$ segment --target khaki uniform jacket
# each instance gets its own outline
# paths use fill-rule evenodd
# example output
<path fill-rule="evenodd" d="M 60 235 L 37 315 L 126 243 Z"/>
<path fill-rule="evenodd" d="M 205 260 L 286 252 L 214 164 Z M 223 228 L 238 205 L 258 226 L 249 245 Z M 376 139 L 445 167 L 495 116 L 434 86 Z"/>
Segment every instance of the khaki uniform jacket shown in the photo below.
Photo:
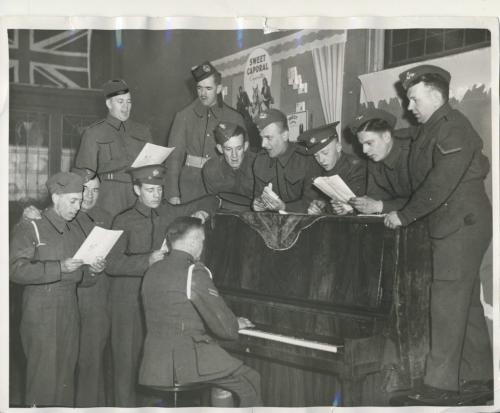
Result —
<path fill-rule="evenodd" d="M 428 216 L 431 237 L 442 238 L 456 231 L 465 224 L 469 225 L 477 221 L 477 215 L 490 213 L 490 204 L 484 189 L 484 180 L 489 171 L 489 161 L 482 151 L 482 140 L 465 116 L 446 103 L 434 113 L 426 123 L 420 126 L 413 141 L 409 161 L 409 168 L 412 188 L 414 192 L 406 206 L 398 214 L 404 226 L 424 216 Z"/>
<path fill-rule="evenodd" d="M 169 136 L 168 143 L 169 147 L 176 147 L 174 151 L 167 159 L 166 187 L 170 197 L 180 196 L 179 181 L 180 174 L 186 158 L 186 153 L 198 157 L 210 158 L 216 156 L 215 140 L 213 132 L 218 123 L 224 121 L 234 123 L 239 125 L 246 130 L 245 124 L 242 116 L 237 111 L 225 104 L 221 108 L 217 104 L 209 108 L 206 107 L 197 99 L 176 114 L 172 126 Z"/>
<path fill-rule="evenodd" d="M 240 367 L 244 363 L 232 357 L 216 343 L 216 339 L 233 340 L 238 338 L 238 323 L 236 318 L 220 296 L 211 279 L 211 274 L 203 264 L 195 263 L 191 255 L 182 251 L 173 250 L 165 259 L 153 265 L 145 275 L 142 293 L 147 329 L 147 334 L 144 346 L 144 355 L 139 376 L 139 384 L 151 386 L 173 386 L 175 382 L 180 384 L 211 380 L 227 376 Z M 192 277 L 188 277 L 190 267 L 192 267 Z"/>
<path fill-rule="evenodd" d="M 270 158 L 266 151 L 262 151 L 258 154 L 253 167 L 255 179 L 254 192 L 254 197 L 258 197 L 262 194 L 264 187 L 271 183 L 273 190 L 286 205 L 286 210 L 293 212 L 306 212 L 311 201 L 317 197 L 317 193 L 314 189 L 312 184 L 313 178 L 321 175 L 321 169 L 313 157 L 304 154 L 300 152 L 299 147 L 295 144 L 289 143 L 287 149 L 284 154 L 276 158 Z"/>

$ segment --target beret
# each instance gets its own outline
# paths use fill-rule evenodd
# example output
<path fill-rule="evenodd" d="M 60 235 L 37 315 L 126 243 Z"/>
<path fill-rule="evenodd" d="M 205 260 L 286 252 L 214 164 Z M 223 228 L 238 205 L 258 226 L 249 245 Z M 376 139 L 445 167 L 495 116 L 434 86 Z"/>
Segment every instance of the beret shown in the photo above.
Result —
<path fill-rule="evenodd" d="M 272 123 L 281 122 L 285 125 L 287 125 L 287 118 L 284 113 L 276 109 L 270 109 L 260 113 L 256 120 L 256 124 L 259 130 L 263 129 Z"/>
<path fill-rule="evenodd" d="M 336 126 L 340 123 L 338 121 L 336 122 L 319 127 L 308 130 L 303 133 L 297 138 L 297 142 L 305 146 L 307 153 L 313 154 L 317 152 L 322 149 L 335 139 L 338 139 L 338 135 L 336 130 Z"/>
<path fill-rule="evenodd" d="M 217 144 L 223 145 L 227 141 L 232 137 L 236 135 L 236 129 L 240 126 L 236 124 L 229 122 L 220 122 L 214 130 L 214 136 Z M 243 132 L 243 136 L 245 140 L 245 135 Z"/>
<path fill-rule="evenodd" d="M 147 165 L 142 167 L 134 168 L 128 168 L 126 172 L 130 174 L 133 182 L 138 182 L 151 184 L 158 185 L 163 185 L 166 168 L 162 165 Z"/>
<path fill-rule="evenodd" d="M 192 75 L 196 82 L 197 83 L 203 80 L 216 73 L 219 73 L 212 64 L 208 61 L 206 61 L 197 66 L 193 67 L 191 70 Z"/>
<path fill-rule="evenodd" d="M 391 128 L 395 127 L 397 120 L 395 116 L 388 112 L 384 110 L 378 109 L 369 109 L 355 118 L 349 125 L 349 128 L 355 133 L 361 125 L 369 121 L 374 119 L 378 119 L 383 120 L 387 122 Z"/>
<path fill-rule="evenodd" d="M 81 193 L 83 190 L 83 178 L 79 175 L 75 173 L 71 172 L 58 172 L 49 178 L 46 183 L 47 188 L 50 194 L 58 194 L 77 193 Z"/>
<path fill-rule="evenodd" d="M 419 82 L 418 80 L 421 76 L 431 74 L 438 75 L 444 79 L 448 84 L 451 80 L 451 76 L 449 72 L 437 66 L 431 65 L 420 65 L 411 68 L 403 72 L 399 75 L 403 88 L 406 90 L 413 85 Z"/>
<path fill-rule="evenodd" d="M 119 95 L 125 94 L 129 92 L 129 89 L 127 85 L 124 80 L 118 79 L 114 79 L 106 82 L 103 86 L 103 92 L 106 98 L 106 99 Z"/>
<path fill-rule="evenodd" d="M 90 169 L 86 168 L 77 168 L 75 167 L 71 169 L 71 172 L 76 174 L 82 177 L 84 185 L 85 184 L 92 180 L 97 176 L 96 172 Z"/>

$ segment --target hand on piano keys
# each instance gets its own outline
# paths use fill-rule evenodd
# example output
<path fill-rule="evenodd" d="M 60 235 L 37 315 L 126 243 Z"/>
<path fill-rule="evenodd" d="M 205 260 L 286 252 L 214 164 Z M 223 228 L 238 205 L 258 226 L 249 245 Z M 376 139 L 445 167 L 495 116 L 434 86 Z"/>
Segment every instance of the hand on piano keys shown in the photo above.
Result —
<path fill-rule="evenodd" d="M 238 317 L 238 328 L 239 330 L 248 328 L 252 328 L 256 326 L 251 322 L 251 321 L 246 318 L 242 317 Z"/>

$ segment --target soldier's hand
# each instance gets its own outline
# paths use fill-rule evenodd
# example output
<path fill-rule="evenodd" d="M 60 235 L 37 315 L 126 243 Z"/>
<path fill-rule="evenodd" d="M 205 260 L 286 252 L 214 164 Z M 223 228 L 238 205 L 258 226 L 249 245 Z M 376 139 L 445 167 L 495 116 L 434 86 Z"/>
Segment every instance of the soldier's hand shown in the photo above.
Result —
<path fill-rule="evenodd" d="M 383 201 L 375 200 L 367 196 L 357 197 L 349 199 L 349 204 L 353 206 L 355 209 L 364 214 L 368 214 L 381 213 L 383 209 Z"/>
<path fill-rule="evenodd" d="M 265 191 L 262 192 L 261 198 L 265 205 L 267 210 L 271 210 L 276 211 L 285 210 L 286 206 L 284 202 L 279 198 L 272 196 L 268 193 Z"/>
<path fill-rule="evenodd" d="M 167 251 L 160 249 L 158 250 L 156 250 L 151 253 L 149 259 L 149 266 L 150 266 L 157 262 L 162 260 Z"/>
<path fill-rule="evenodd" d="M 170 198 L 169 198 L 168 202 L 173 205 L 177 205 L 181 203 L 180 197 L 172 197 Z"/>
<path fill-rule="evenodd" d="M 90 266 L 90 271 L 95 274 L 100 273 L 105 270 L 106 264 L 106 260 L 102 257 L 97 257 L 95 262 L 91 265 Z"/>
<path fill-rule="evenodd" d="M 266 205 L 262 200 L 260 197 L 258 197 L 254 199 L 252 204 L 253 210 L 257 212 L 261 212 L 266 210 Z"/>
<path fill-rule="evenodd" d="M 327 203 L 323 200 L 312 200 L 308 208 L 307 213 L 311 215 L 318 215 L 322 213 Z"/>
<path fill-rule="evenodd" d="M 41 212 L 39 209 L 32 205 L 30 205 L 23 210 L 22 218 L 26 220 L 36 220 L 41 219 Z"/>
<path fill-rule="evenodd" d="M 256 326 L 251 322 L 251 321 L 246 318 L 242 317 L 238 317 L 238 329 L 251 328 Z"/>
<path fill-rule="evenodd" d="M 210 216 L 208 212 L 201 210 L 195 212 L 190 216 L 197 218 L 201 220 L 203 224 L 206 222 L 209 217 Z"/>
<path fill-rule="evenodd" d="M 82 259 L 67 258 L 67 259 L 60 261 L 61 272 L 64 273 L 70 273 L 77 270 L 79 268 L 84 264 Z"/>
<path fill-rule="evenodd" d="M 335 215 L 345 215 L 349 213 L 350 212 L 347 208 L 346 204 L 343 203 L 339 201 L 331 199 L 330 201 L 333 211 Z"/>
<path fill-rule="evenodd" d="M 391 229 L 395 229 L 402 225 L 402 223 L 396 211 L 393 211 L 386 215 L 384 219 L 384 225 L 389 228 Z"/>

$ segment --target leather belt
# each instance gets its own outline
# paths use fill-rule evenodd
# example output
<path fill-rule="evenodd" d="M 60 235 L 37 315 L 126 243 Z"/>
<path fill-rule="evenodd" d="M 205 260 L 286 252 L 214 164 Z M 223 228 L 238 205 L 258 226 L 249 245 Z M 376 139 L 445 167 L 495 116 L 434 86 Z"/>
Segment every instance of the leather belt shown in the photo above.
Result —
<path fill-rule="evenodd" d="M 101 181 L 115 181 L 119 182 L 130 183 L 131 181 L 131 177 L 128 173 L 118 172 L 109 172 L 105 173 L 99 174 L 99 177 Z"/>
<path fill-rule="evenodd" d="M 191 167 L 202 168 L 205 163 L 211 158 L 207 157 L 201 157 L 188 154 L 187 155 L 185 165 Z"/>

